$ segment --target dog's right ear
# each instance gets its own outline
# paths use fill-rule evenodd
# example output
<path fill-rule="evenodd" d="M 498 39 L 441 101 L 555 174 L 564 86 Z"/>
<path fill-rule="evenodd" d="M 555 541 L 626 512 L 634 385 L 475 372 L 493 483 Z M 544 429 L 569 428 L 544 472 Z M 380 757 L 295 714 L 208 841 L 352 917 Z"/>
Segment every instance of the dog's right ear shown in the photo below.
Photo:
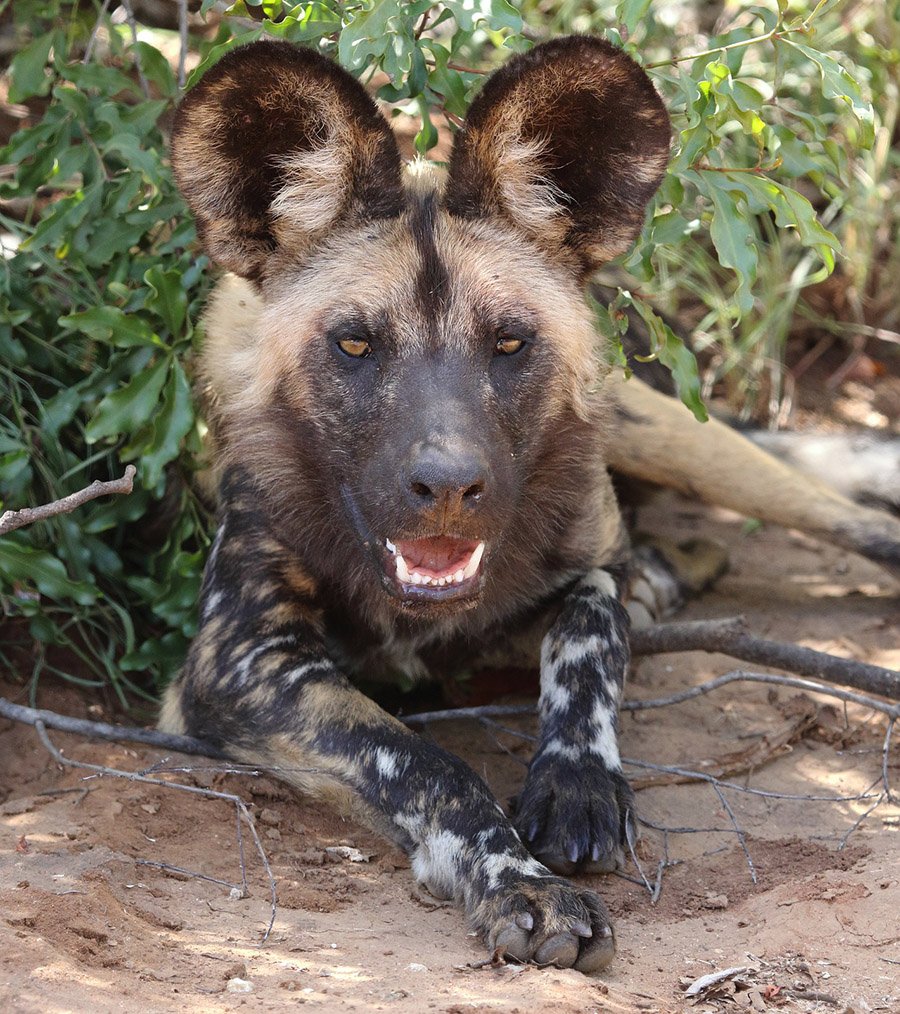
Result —
<path fill-rule="evenodd" d="M 265 41 L 235 49 L 214 66 L 186 96 L 177 112 L 172 139 L 172 162 L 176 179 L 196 219 L 201 240 L 212 259 L 240 275 L 261 282 L 274 254 L 284 252 L 302 259 L 323 235 L 337 226 L 396 216 L 402 208 L 401 160 L 392 131 L 370 97 L 352 76 L 314 50 Z"/>

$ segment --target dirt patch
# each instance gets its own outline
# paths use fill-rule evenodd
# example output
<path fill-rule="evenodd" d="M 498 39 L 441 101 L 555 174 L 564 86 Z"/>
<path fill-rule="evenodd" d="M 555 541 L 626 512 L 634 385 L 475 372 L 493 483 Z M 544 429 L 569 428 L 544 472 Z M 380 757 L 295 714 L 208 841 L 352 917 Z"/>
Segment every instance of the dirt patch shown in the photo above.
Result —
<path fill-rule="evenodd" d="M 253 810 L 277 882 L 279 906 L 273 934 L 264 948 L 259 943 L 270 913 L 266 878 L 251 846 L 244 842 L 250 896 L 240 897 L 240 861 L 233 805 L 142 784 L 60 771 L 29 729 L 4 723 L 0 733 L 0 1008 L 12 1011 L 276 1011 L 299 1002 L 321 1010 L 480 1012 L 666 1012 L 752 1009 L 900 1011 L 900 873 L 897 868 L 900 809 L 883 803 L 838 850 L 842 838 L 872 801 L 852 799 L 878 783 L 884 727 L 871 712 L 834 708 L 820 700 L 816 722 L 771 763 L 732 781 L 789 795 L 838 796 L 838 800 L 799 800 L 726 792 L 746 853 L 719 797 L 705 784 L 654 786 L 638 793 L 641 816 L 667 833 L 646 827 L 637 854 L 651 887 L 667 858 L 655 904 L 631 862 L 620 877 L 582 878 L 602 891 L 616 917 L 620 957 L 602 981 L 555 969 L 468 967 L 485 956 L 457 911 L 417 893 L 405 857 L 372 833 L 297 797 L 273 779 L 229 776 L 202 768 L 176 776 L 183 782 L 239 794 Z M 769 529 L 745 536 L 736 517 L 668 497 L 641 511 L 641 525 L 685 537 L 701 532 L 731 545 L 733 567 L 715 594 L 693 604 L 685 615 L 696 618 L 744 613 L 755 632 L 896 666 L 900 663 L 898 615 L 889 585 L 876 568 L 804 537 Z M 791 716 L 793 692 L 734 687 L 681 706 L 623 718 L 623 753 L 636 760 L 695 767 L 740 749 Z M 530 746 L 513 735 L 455 722 L 430 729 L 435 739 L 463 755 L 505 801 L 519 786 Z M 728 659 L 698 654 L 645 659 L 628 690 L 635 697 L 669 693 L 729 669 Z M 159 752 L 54 735 L 55 742 L 73 758 L 142 771 L 162 758 Z M 75 691 L 43 684 L 40 706 L 77 715 L 112 718 Z M 709 972 L 741 966 L 744 978 L 689 1001 L 682 987 Z M 369 861 L 352 862 L 328 848 L 357 848 Z M 159 863 L 202 874 L 218 882 L 163 869 Z M 509 721 L 510 727 L 528 730 L 530 720 Z"/>

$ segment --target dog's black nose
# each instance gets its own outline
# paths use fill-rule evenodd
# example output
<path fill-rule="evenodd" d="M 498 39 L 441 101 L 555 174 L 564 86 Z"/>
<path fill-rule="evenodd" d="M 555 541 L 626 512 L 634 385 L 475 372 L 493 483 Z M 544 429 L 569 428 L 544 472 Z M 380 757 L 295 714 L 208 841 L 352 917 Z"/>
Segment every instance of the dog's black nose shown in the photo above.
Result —
<path fill-rule="evenodd" d="M 475 449 L 456 442 L 428 443 L 416 454 L 407 473 L 406 480 L 406 495 L 410 505 L 418 510 L 433 509 L 456 511 L 477 503 L 488 487 L 488 466 L 483 456 Z"/>

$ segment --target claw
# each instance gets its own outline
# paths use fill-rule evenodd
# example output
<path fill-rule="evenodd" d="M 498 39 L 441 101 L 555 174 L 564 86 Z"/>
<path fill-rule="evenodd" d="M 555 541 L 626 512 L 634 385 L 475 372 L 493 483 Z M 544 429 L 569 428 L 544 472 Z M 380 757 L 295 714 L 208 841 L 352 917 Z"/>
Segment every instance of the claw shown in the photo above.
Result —
<path fill-rule="evenodd" d="M 593 931 L 588 923 L 582 920 L 578 920 L 571 925 L 571 932 L 580 937 L 589 938 L 593 936 Z"/>
<path fill-rule="evenodd" d="M 528 912 L 517 914 L 515 921 L 518 926 L 523 929 L 529 931 L 533 929 L 534 923 L 533 916 Z"/>
<path fill-rule="evenodd" d="M 560 967 L 567 968 L 572 966 L 578 958 L 579 947 L 577 938 L 570 933 L 561 933 L 548 938 L 536 952 L 534 960 L 539 964 L 554 964 Z"/>

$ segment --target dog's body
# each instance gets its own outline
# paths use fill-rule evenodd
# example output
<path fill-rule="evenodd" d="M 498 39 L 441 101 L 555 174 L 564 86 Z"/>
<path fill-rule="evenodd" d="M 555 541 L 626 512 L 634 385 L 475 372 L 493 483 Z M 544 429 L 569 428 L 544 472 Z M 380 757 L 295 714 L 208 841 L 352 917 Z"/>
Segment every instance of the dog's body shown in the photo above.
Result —
<path fill-rule="evenodd" d="M 404 177 L 390 130 L 356 82 L 316 54 L 270 43 L 247 47 L 224 59 L 184 101 L 172 144 L 175 168 L 210 254 L 243 278 L 225 280 L 210 305 L 202 370 L 221 463 L 221 525 L 208 563 L 201 601 L 201 626 L 182 675 L 166 694 L 162 727 L 199 736 L 238 758 L 272 766 L 303 791 L 334 798 L 410 851 L 415 874 L 436 895 L 456 898 L 487 942 L 516 957 L 594 971 L 608 964 L 614 949 L 610 922 L 599 896 L 550 873 L 613 868 L 632 819 L 631 796 L 618 759 L 616 712 L 628 663 L 628 588 L 644 620 L 680 594 L 677 575 L 647 556 L 641 575 L 629 574 L 629 546 L 604 461 L 751 513 L 817 532 L 897 567 L 900 556 L 900 526 L 806 481 L 721 426 L 694 427 L 681 407 L 635 382 L 617 394 L 621 381 L 598 376 L 596 338 L 580 289 L 593 267 L 629 247 L 664 169 L 669 145 L 668 119 L 650 83 L 632 60 L 599 39 L 571 38 L 537 48 L 488 80 L 457 139 L 447 177 L 421 166 Z M 515 828 L 479 778 L 463 763 L 410 732 L 353 687 L 351 677 L 438 675 L 499 658 L 541 667 L 540 742 L 518 801 Z M 724 460 L 721 473 L 696 464 L 713 456 Z"/>

